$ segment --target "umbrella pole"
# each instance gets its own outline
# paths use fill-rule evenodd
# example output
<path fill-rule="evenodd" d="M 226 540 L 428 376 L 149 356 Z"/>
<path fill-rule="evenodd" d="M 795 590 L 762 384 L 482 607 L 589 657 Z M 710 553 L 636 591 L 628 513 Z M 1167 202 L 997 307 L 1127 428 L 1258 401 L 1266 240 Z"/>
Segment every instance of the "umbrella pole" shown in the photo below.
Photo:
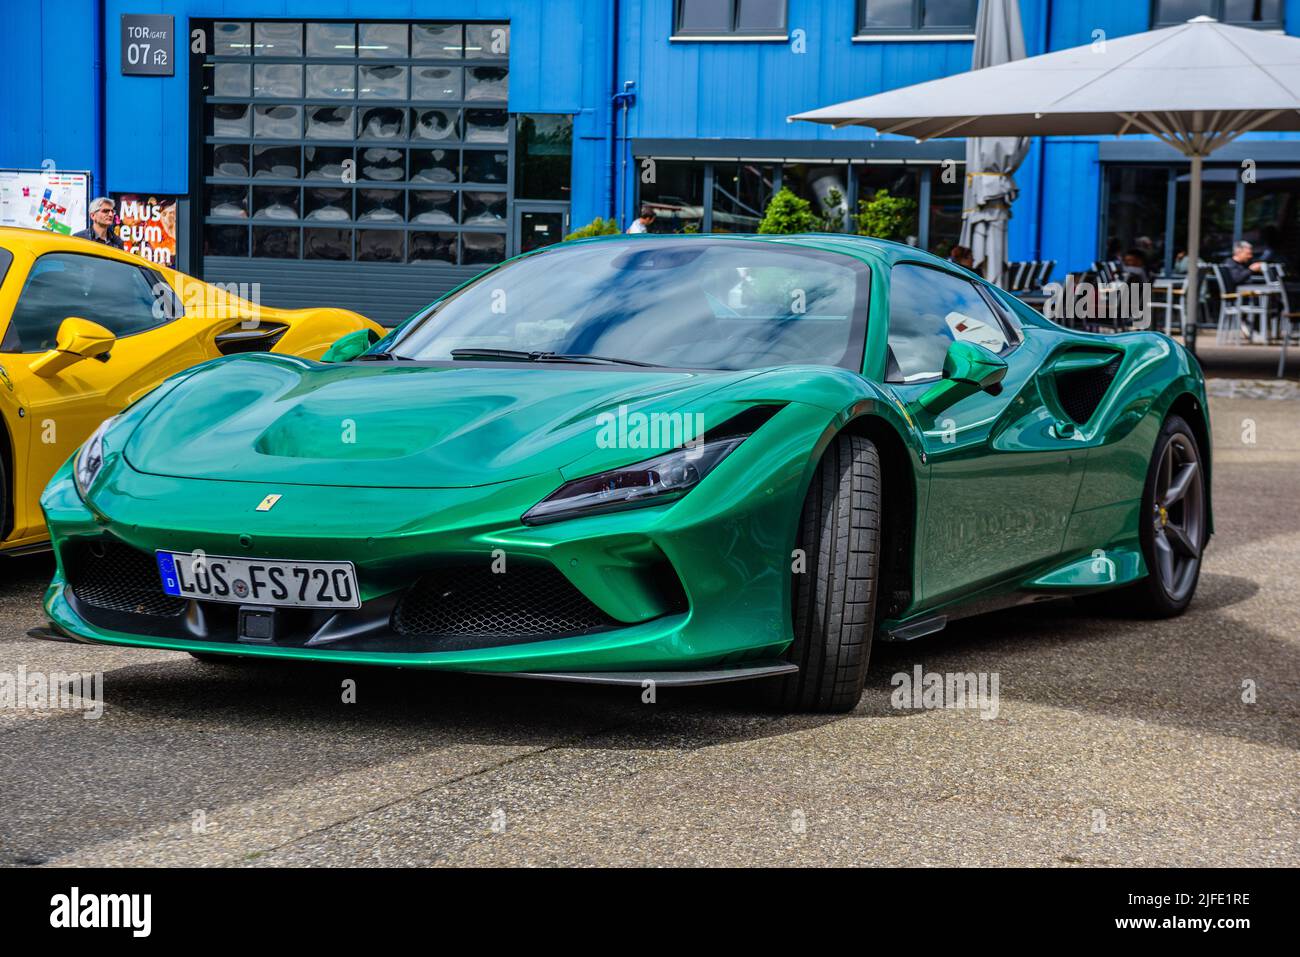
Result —
<path fill-rule="evenodd" d="M 1201 238 L 1202 187 L 1203 156 L 1196 151 L 1190 154 L 1191 164 L 1189 191 L 1189 211 L 1187 253 L 1187 288 L 1184 296 L 1183 341 L 1195 355 L 1196 325 L 1199 319 L 1199 253 Z M 1189 316 L 1191 330 L 1189 339 Z"/>

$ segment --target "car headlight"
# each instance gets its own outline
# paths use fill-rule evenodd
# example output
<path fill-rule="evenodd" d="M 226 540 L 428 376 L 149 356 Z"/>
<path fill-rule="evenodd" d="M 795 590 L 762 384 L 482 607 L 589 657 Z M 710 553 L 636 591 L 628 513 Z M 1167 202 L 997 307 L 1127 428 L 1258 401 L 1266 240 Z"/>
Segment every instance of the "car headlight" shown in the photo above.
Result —
<path fill-rule="evenodd" d="M 117 415 L 104 421 L 92 434 L 77 452 L 74 462 L 74 479 L 79 492 L 84 499 L 91 485 L 104 464 L 103 447 L 103 436 L 116 420 Z"/>
<path fill-rule="evenodd" d="M 522 522 L 534 525 L 585 515 L 676 500 L 693 488 L 745 439 L 746 435 L 731 435 L 672 451 L 648 460 L 568 482 L 523 515 Z"/>

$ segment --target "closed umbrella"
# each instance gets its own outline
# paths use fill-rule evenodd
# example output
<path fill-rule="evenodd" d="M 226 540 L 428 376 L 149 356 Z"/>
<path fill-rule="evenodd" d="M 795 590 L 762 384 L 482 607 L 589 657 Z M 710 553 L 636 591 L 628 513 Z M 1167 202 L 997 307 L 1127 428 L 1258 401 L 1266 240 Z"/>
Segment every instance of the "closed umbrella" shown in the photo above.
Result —
<path fill-rule="evenodd" d="M 841 126 L 861 125 L 922 139 L 954 135 L 981 136 L 1100 135 L 1151 134 L 1191 159 L 1188 226 L 1189 302 L 1196 303 L 1201 216 L 1201 185 L 1204 158 L 1249 131 L 1300 131 L 1300 38 L 1221 24 L 1205 16 L 1181 25 L 1094 43 L 931 81 L 799 114 L 790 118 Z"/>
<path fill-rule="evenodd" d="M 1012 176 L 1023 161 L 1029 142 L 1026 137 L 970 137 L 966 144 L 966 174 L 963 198 L 963 221 L 960 244 L 971 249 L 974 264 L 991 282 L 1000 283 L 1007 256 L 1007 234 L 1012 204 L 1019 191 Z M 980 0 L 971 68 L 977 70 L 1024 58 L 1026 53 L 1018 0 Z"/>

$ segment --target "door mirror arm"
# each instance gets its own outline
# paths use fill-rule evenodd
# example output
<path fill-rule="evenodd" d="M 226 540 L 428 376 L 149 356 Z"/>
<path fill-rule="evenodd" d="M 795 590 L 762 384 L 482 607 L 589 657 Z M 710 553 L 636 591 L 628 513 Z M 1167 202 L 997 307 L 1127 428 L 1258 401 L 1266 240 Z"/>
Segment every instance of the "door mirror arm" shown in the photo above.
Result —
<path fill-rule="evenodd" d="M 982 391 L 995 395 L 1000 393 L 1008 368 L 1004 360 L 984 347 L 970 342 L 955 341 L 948 347 L 943 366 L 943 378 L 924 393 L 917 402 L 923 409 L 933 415 L 937 415 L 966 398 Z"/>
<path fill-rule="evenodd" d="M 29 367 L 34 374 L 44 378 L 51 378 L 66 368 L 84 359 L 95 359 L 106 363 L 116 340 L 112 332 L 99 324 L 83 318 L 70 316 L 64 319 L 57 332 L 55 348 L 46 352 L 31 362 Z"/>

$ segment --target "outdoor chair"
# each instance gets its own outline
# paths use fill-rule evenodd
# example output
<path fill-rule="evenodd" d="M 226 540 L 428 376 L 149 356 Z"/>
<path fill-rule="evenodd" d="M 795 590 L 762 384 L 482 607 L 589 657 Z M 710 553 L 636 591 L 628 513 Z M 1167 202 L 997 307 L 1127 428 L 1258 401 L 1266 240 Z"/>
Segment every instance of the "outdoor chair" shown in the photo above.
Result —
<path fill-rule="evenodd" d="M 1157 326 L 1155 311 L 1163 312 L 1163 330 L 1165 335 L 1172 336 L 1172 324 L 1176 314 L 1178 318 L 1180 332 L 1185 333 L 1187 322 L 1187 292 L 1188 278 L 1184 274 L 1181 283 L 1173 285 L 1160 284 L 1153 288 L 1149 308 L 1152 312 L 1152 327 Z M 1157 298 L 1157 293 L 1162 293 L 1163 297 Z"/>
<path fill-rule="evenodd" d="M 1024 288 L 1023 281 L 1025 275 L 1027 263 L 1020 261 L 1007 263 L 1003 279 L 1003 288 L 1010 292 L 1016 292 Z"/>
<path fill-rule="evenodd" d="M 1216 342 L 1220 344 L 1240 344 L 1242 340 L 1242 325 L 1259 307 L 1250 305 L 1243 309 L 1241 293 L 1235 291 L 1230 293 L 1222 274 L 1222 268 L 1218 263 L 1209 265 L 1210 273 L 1216 285 L 1219 304 L 1217 323 Z"/>
<path fill-rule="evenodd" d="M 1040 261 L 1038 269 L 1030 284 L 1034 290 L 1040 290 L 1049 282 L 1051 275 L 1057 263 L 1054 259 L 1049 261 Z"/>
<path fill-rule="evenodd" d="M 1266 269 L 1271 265 L 1273 276 L 1277 283 L 1280 304 L 1279 321 L 1279 331 L 1281 339 L 1281 349 L 1277 375 L 1280 379 L 1284 376 L 1289 343 L 1296 325 L 1296 320 L 1300 318 L 1300 312 L 1292 310 L 1286 282 L 1286 272 L 1284 267 L 1279 264 L 1269 264 Z"/>

